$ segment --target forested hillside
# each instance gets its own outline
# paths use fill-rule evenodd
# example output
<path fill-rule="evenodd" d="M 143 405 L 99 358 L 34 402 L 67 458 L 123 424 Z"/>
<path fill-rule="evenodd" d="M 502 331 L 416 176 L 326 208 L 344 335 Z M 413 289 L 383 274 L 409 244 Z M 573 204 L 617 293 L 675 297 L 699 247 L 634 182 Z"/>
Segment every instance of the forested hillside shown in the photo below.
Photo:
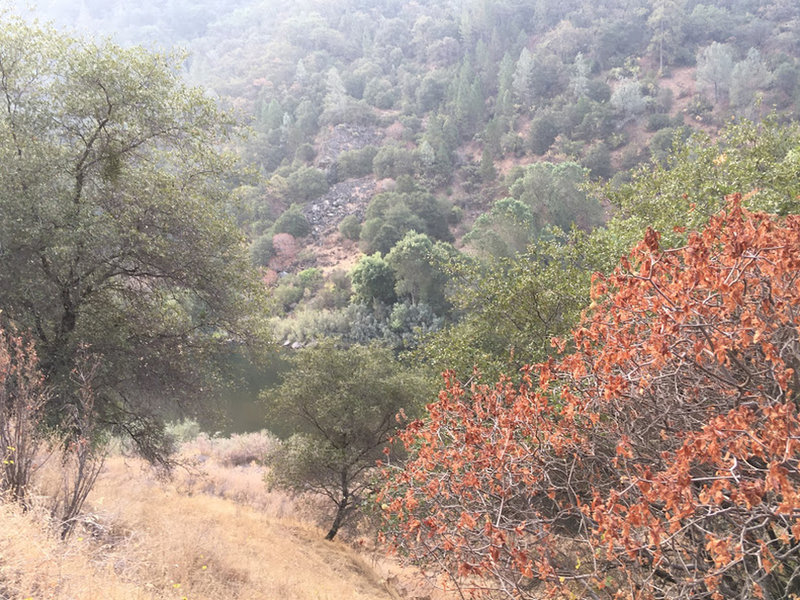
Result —
<path fill-rule="evenodd" d="M 273 315 L 295 317 L 276 324 L 279 338 L 298 345 L 321 335 L 338 335 L 357 343 L 380 339 L 396 348 L 414 346 L 412 331 L 435 331 L 458 317 L 446 289 L 453 273 L 445 264 L 464 254 L 483 263 L 522 252 L 530 242 L 554 235 L 547 228 L 589 230 L 609 218 L 602 193 L 586 191 L 586 181 L 626 181 L 628 170 L 652 160 L 660 161 L 695 128 L 714 135 L 730 116 L 756 118 L 772 111 L 790 116 L 800 97 L 800 9 L 791 2 L 647 0 L 583 2 L 360 2 L 356 1 L 281 3 L 238 0 L 229 2 L 105 3 L 49 2 L 46 14 L 85 31 L 107 31 L 126 43 L 182 47 L 190 52 L 184 63 L 188 79 L 207 88 L 251 127 L 240 148 L 261 177 L 239 186 L 233 212 L 251 240 L 251 257 L 273 289 Z M 351 274 L 360 251 L 373 256 Z"/>
<path fill-rule="evenodd" d="M 0 12 L 0 152 L 0 408 L 1 492 L 26 507 L 32 501 L 38 452 L 58 447 L 74 502 L 53 501 L 52 515 L 63 538 L 69 539 L 111 439 L 168 466 L 178 440 L 167 420 L 192 414 L 232 376 L 226 365 L 245 361 L 252 372 L 267 372 L 276 344 L 286 347 L 278 383 L 250 400 L 284 439 L 252 458 L 269 469 L 267 485 L 325 499 L 321 515 L 331 540 L 370 513 L 394 549 L 460 586 L 509 597 L 788 597 L 800 594 L 797 416 L 797 216 L 800 200 L 800 6 L 792 0 L 405 1 L 145 0 L 42 0 L 36 12 L 19 0 Z M 68 34 L 30 23 L 47 18 Z M 381 483 L 373 467 L 386 460 Z"/>

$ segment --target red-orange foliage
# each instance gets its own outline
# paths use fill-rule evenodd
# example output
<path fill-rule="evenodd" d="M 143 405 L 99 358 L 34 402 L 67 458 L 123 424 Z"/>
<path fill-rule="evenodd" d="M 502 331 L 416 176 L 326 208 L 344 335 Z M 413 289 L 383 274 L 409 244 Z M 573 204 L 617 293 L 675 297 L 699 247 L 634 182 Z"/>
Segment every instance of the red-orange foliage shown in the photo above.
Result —
<path fill-rule="evenodd" d="M 525 370 L 521 386 L 504 380 L 493 386 L 474 384 L 467 390 L 450 377 L 426 420 L 414 422 L 400 435 L 411 455 L 402 469 L 385 468 L 387 481 L 380 497 L 386 521 L 386 538 L 399 552 L 424 565 L 447 573 L 465 589 L 498 591 L 512 597 L 539 597 L 546 589 L 551 595 L 628 598 L 782 598 L 800 594 L 800 426 L 797 401 L 800 352 L 800 216 L 778 217 L 743 210 L 740 197 L 732 197 L 727 208 L 681 248 L 661 251 L 658 234 L 652 230 L 610 277 L 594 277 L 592 306 L 573 335 L 574 351 L 557 360 Z"/>

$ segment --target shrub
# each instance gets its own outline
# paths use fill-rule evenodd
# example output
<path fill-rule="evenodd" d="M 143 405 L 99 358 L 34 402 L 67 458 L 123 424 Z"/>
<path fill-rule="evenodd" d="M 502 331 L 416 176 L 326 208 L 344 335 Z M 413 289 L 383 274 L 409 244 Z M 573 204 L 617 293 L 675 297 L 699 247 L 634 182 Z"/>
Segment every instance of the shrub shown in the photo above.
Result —
<path fill-rule="evenodd" d="M 288 233 L 295 237 L 304 237 L 311 232 L 311 226 L 304 214 L 300 205 L 293 204 L 276 220 L 274 228 L 276 233 Z"/>
<path fill-rule="evenodd" d="M 5 331 L 0 328 L 0 459 L 0 501 L 7 499 L 25 504 L 34 467 L 34 460 L 44 441 L 41 437 L 39 429 L 48 396 L 32 342 L 12 329 Z"/>
<path fill-rule="evenodd" d="M 341 235 L 346 239 L 353 241 L 358 241 L 361 231 L 361 223 L 357 216 L 351 214 L 346 216 L 340 223 L 338 229 Z"/>
<path fill-rule="evenodd" d="M 357 178 L 366 176 L 371 174 L 373 169 L 373 161 L 378 151 L 374 146 L 366 146 L 360 149 L 342 152 L 337 158 L 336 165 L 338 179 L 341 181 L 351 178 Z"/>
<path fill-rule="evenodd" d="M 795 215 L 784 218 L 742 210 L 739 196 L 679 249 L 661 250 L 658 234 L 651 229 L 610 277 L 595 276 L 592 288 L 594 303 L 571 337 L 572 350 L 551 361 L 524 369 L 520 386 L 505 378 L 494 385 L 461 386 L 451 375 L 425 421 L 414 421 L 401 436 L 411 456 L 403 469 L 384 469 L 386 481 L 378 500 L 386 517 L 385 536 L 412 559 L 446 572 L 464 589 L 501 590 L 518 598 L 564 597 L 649 598 L 782 598 L 794 595 L 800 557 L 800 515 L 797 511 L 800 423 L 795 396 L 798 391 L 800 304 L 797 288 L 800 272 L 795 250 L 800 244 L 800 219 Z M 567 340 L 556 341 L 564 353 Z"/>
<path fill-rule="evenodd" d="M 272 229 L 254 239 L 250 246 L 250 255 L 252 264 L 256 266 L 267 266 L 269 262 L 275 255 L 275 249 L 273 243 L 273 239 L 274 233 Z"/>
<path fill-rule="evenodd" d="M 292 278 L 286 277 L 273 289 L 271 298 L 274 303 L 277 310 L 281 312 L 285 312 L 290 310 L 302 300 L 304 293 L 304 288 L 296 283 Z"/>
<path fill-rule="evenodd" d="M 184 419 L 182 420 L 166 424 L 165 429 L 165 434 L 171 439 L 172 443 L 175 447 L 194 440 L 201 434 L 201 429 L 199 424 L 196 420 L 190 419 Z"/>
<path fill-rule="evenodd" d="M 528 137 L 528 146 L 533 153 L 541 156 L 551 147 L 560 131 L 554 114 L 548 113 L 536 117 L 531 121 L 531 125 Z"/>
<path fill-rule="evenodd" d="M 297 278 L 299 284 L 304 290 L 308 290 L 314 292 L 322 286 L 323 282 L 323 276 L 322 272 L 319 268 L 313 267 L 302 270 L 298 273 Z"/>
<path fill-rule="evenodd" d="M 313 167 L 303 166 L 293 172 L 286 178 L 287 192 L 290 200 L 298 202 L 306 202 L 318 198 L 323 195 L 328 191 L 329 187 L 326 174 L 322 171 Z"/>
<path fill-rule="evenodd" d="M 403 147 L 392 145 L 385 145 L 380 148 L 375 155 L 373 161 L 373 171 L 378 178 L 397 178 L 402 175 L 413 175 L 415 171 L 415 156 L 414 152 Z"/>
<path fill-rule="evenodd" d="M 313 161 L 316 156 L 316 151 L 312 145 L 308 143 L 304 143 L 299 146 L 295 152 L 295 159 L 307 163 Z"/>
<path fill-rule="evenodd" d="M 660 130 L 671 126 L 672 122 L 670 116 L 664 113 L 656 113 L 648 116 L 646 125 L 646 129 L 652 132 Z"/>
<path fill-rule="evenodd" d="M 213 447 L 214 456 L 221 464 L 229 466 L 240 466 L 255 463 L 263 464 L 277 446 L 278 442 L 274 435 L 265 431 L 238 434 L 234 434 L 227 438 L 215 438 Z"/>
<path fill-rule="evenodd" d="M 379 252 L 372 255 L 363 257 L 354 268 L 351 274 L 352 284 L 356 299 L 362 302 L 371 303 L 375 301 L 387 304 L 393 303 L 395 299 L 395 274 Z"/>
<path fill-rule="evenodd" d="M 609 179 L 613 173 L 612 168 L 610 151 L 605 143 L 601 142 L 588 149 L 581 161 L 582 165 L 589 169 L 592 179 Z"/>
<path fill-rule="evenodd" d="M 397 191 L 381 193 L 373 197 L 367 209 L 360 236 L 362 250 L 366 253 L 382 252 L 387 253 L 407 232 L 412 230 L 429 235 L 433 239 L 452 241 L 452 235 L 446 222 L 450 205 L 448 201 L 437 198 L 431 194 L 418 190 L 412 178 L 399 178 Z"/>

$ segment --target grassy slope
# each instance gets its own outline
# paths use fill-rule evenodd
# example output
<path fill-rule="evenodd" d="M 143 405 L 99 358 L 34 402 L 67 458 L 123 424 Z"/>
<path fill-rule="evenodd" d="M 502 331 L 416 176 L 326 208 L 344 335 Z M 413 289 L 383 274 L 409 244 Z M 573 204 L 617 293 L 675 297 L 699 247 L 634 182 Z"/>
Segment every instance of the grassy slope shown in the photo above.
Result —
<path fill-rule="evenodd" d="M 208 460 L 202 470 L 179 471 L 172 481 L 161 481 L 137 459 L 110 458 L 87 504 L 88 523 L 65 544 L 43 529 L 41 515 L 23 514 L 13 506 L 0 505 L 0 600 L 186 599 L 191 600 L 275 599 L 288 600 L 376 600 L 431 595 L 380 556 L 359 553 L 343 542 L 324 542 L 322 530 L 307 522 L 292 499 L 264 490 L 259 467 L 223 467 Z"/>

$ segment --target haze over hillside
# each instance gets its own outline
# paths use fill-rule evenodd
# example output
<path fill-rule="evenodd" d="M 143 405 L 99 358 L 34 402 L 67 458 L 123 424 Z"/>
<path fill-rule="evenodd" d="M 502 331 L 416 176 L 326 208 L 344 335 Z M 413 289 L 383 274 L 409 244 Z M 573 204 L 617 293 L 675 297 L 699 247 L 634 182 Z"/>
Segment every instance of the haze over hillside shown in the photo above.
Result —
<path fill-rule="evenodd" d="M 797 221 L 800 205 L 800 6 L 792 0 L 459 0 L 303 0 L 292 3 L 269 0 L 9 0 L 0 18 L 0 520 L 39 538 L 60 566 L 108 571 L 117 597 L 184 597 L 248 597 L 260 594 L 341 597 L 352 584 L 365 596 L 429 595 L 408 570 L 390 585 L 345 548 L 308 541 L 310 533 L 396 554 L 465 594 L 538 600 L 543 596 L 609 598 L 786 598 L 800 596 L 800 464 Z M 73 577 L 43 569 L 39 553 L 8 563 L 25 539 L 0 535 L 0 597 L 96 597 L 98 587 L 75 591 Z M 151 525 L 141 514 L 176 522 L 189 505 L 198 523 L 234 513 L 235 533 L 207 530 L 243 553 L 208 564 L 179 540 L 146 539 L 140 546 L 164 551 L 147 563 L 136 537 Z M 301 557 L 305 543 L 333 583 L 324 586 L 287 576 L 285 557 L 264 548 L 283 529 L 294 542 L 284 554 Z M 165 483 L 120 473 L 132 453 L 166 470 L 181 460 L 188 474 Z M 264 517 L 275 497 L 304 519 L 302 526 Z M 111 487 L 136 515 L 109 515 L 102 506 Z M 73 564 L 70 543 L 87 540 Z M 245 529 L 263 524 L 256 544 Z M 252 566 L 269 554 L 273 569 Z"/>

